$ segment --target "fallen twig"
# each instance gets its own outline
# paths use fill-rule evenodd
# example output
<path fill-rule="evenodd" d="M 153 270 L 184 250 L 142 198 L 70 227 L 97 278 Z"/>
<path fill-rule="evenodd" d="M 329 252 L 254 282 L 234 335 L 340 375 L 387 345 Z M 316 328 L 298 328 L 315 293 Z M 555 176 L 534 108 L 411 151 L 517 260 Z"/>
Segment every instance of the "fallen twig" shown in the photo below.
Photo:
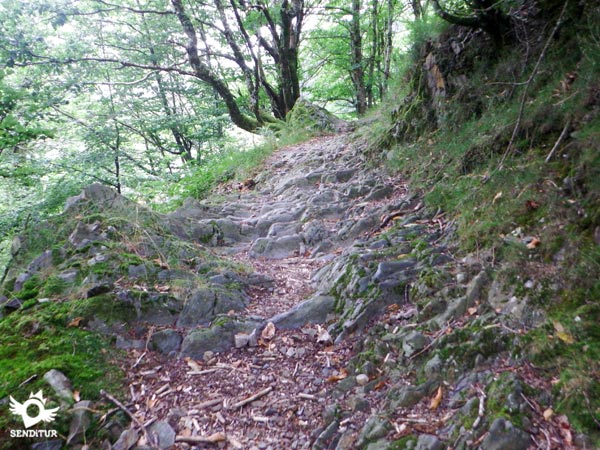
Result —
<path fill-rule="evenodd" d="M 217 405 L 223 402 L 223 398 L 217 398 L 215 399 L 206 401 L 194 406 L 199 409 L 202 409 Z"/>
<path fill-rule="evenodd" d="M 476 389 L 480 392 L 479 400 L 478 415 L 474 422 L 473 421 L 472 430 L 476 429 L 479 425 L 484 416 L 485 412 L 485 403 L 486 395 L 485 393 L 482 389 L 478 388 Z"/>
<path fill-rule="evenodd" d="M 131 419 L 133 423 L 141 429 L 148 443 L 151 447 L 156 448 L 158 444 L 157 444 L 155 436 L 151 435 L 146 428 L 125 405 L 109 393 L 102 389 L 100 391 L 100 395 L 110 401 L 114 404 L 126 414 Z"/>
<path fill-rule="evenodd" d="M 548 163 L 551 159 L 558 148 L 564 139 L 570 126 L 570 120 L 567 120 L 567 121 L 559 137 L 545 159 L 545 163 Z"/>
<path fill-rule="evenodd" d="M 245 399 L 233 404 L 229 406 L 229 409 L 236 409 L 244 406 L 270 393 L 273 389 L 272 387 L 268 387 Z"/>
<path fill-rule="evenodd" d="M 20 388 L 37 378 L 39 376 L 36 374 L 34 374 L 22 382 L 18 387 Z"/>
<path fill-rule="evenodd" d="M 175 437 L 175 442 L 180 442 L 194 444 L 216 444 L 228 440 L 225 434 L 221 432 L 217 432 L 212 435 L 207 437 L 197 436 L 183 436 L 179 435 Z"/>
<path fill-rule="evenodd" d="M 137 367 L 145 356 L 146 356 L 147 352 L 143 352 L 136 361 L 131 367 L 131 369 L 133 369 Z"/>

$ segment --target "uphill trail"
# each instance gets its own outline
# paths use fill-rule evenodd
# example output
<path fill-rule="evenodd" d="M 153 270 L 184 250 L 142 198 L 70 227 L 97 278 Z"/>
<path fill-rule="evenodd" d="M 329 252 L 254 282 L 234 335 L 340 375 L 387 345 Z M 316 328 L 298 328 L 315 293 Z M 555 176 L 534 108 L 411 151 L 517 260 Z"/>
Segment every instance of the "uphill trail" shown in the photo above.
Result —
<path fill-rule="evenodd" d="M 354 448 L 354 441 L 370 414 L 384 398 L 386 390 L 383 380 L 356 398 L 351 391 L 377 378 L 379 368 L 367 367 L 365 373 L 349 374 L 347 366 L 361 342 L 361 331 L 373 317 L 386 312 L 386 306 L 395 305 L 395 321 L 404 316 L 397 312 L 399 303 L 407 318 L 413 309 L 408 300 L 408 278 L 415 273 L 416 261 L 410 258 L 398 260 L 398 245 L 420 236 L 426 240 L 442 227 L 442 219 L 421 219 L 415 213 L 422 206 L 409 195 L 406 185 L 398 178 L 387 175 L 384 168 L 369 165 L 359 146 L 352 143 L 346 134 L 322 137 L 281 149 L 267 160 L 264 171 L 249 182 L 221 187 L 210 199 L 174 214 L 187 220 L 212 218 L 219 227 L 219 234 L 213 243 L 213 252 L 250 267 L 259 281 L 247 289 L 249 300 L 244 315 L 261 324 L 253 336 L 243 332 L 234 335 L 234 348 L 220 352 L 186 352 L 196 357 L 171 358 L 149 350 L 133 360 L 128 372 L 131 403 L 140 422 L 167 421 L 177 434 L 176 448 L 204 447 L 254 449 L 295 449 L 318 448 L 338 431 L 322 428 L 329 415 L 336 415 L 335 402 L 348 395 L 354 403 L 354 413 L 336 427 L 349 431 L 338 448 Z M 375 274 L 362 269 L 358 275 L 351 275 L 351 262 L 358 259 L 366 263 L 377 260 Z M 341 298 L 354 296 L 355 291 L 365 293 L 360 308 L 339 303 Z M 404 221 L 399 233 L 383 236 L 382 230 L 398 220 Z M 378 284 L 377 294 L 369 296 L 372 284 Z M 345 382 L 346 388 L 334 389 Z"/>

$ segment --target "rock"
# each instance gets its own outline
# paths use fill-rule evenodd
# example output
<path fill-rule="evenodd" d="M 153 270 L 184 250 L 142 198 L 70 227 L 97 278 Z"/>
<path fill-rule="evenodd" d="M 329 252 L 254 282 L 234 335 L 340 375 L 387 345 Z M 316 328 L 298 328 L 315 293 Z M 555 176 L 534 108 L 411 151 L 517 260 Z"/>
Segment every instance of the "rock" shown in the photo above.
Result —
<path fill-rule="evenodd" d="M 388 450 L 392 448 L 392 443 L 384 439 L 383 439 L 378 440 L 378 441 L 370 443 L 366 448 L 366 450 Z"/>
<path fill-rule="evenodd" d="M 78 272 L 74 270 L 70 270 L 68 271 L 62 272 L 57 274 L 57 278 L 68 284 L 74 284 L 77 278 Z"/>
<path fill-rule="evenodd" d="M 156 332 L 152 334 L 150 341 L 151 346 L 156 350 L 164 354 L 168 354 L 172 352 L 178 352 L 180 348 L 183 337 L 175 330 L 171 329 L 165 329 Z"/>
<path fill-rule="evenodd" d="M 355 441 L 356 437 L 354 432 L 350 431 L 347 431 L 342 434 L 334 450 L 355 450 Z"/>
<path fill-rule="evenodd" d="M 46 269 L 52 266 L 52 253 L 50 250 L 46 250 L 29 264 L 28 269 L 29 272 L 38 272 L 44 269 Z"/>
<path fill-rule="evenodd" d="M 263 257 L 273 259 L 279 259 L 292 256 L 300 251 L 300 248 L 303 243 L 303 238 L 299 235 L 295 234 L 288 236 L 284 236 L 277 238 L 259 238 L 255 240 L 250 249 L 249 254 L 252 258 Z"/>
<path fill-rule="evenodd" d="M 469 306 L 473 304 L 480 299 L 483 294 L 483 290 L 490 281 L 489 277 L 485 271 L 482 271 L 476 276 L 471 281 L 467 287 L 466 296 Z"/>
<path fill-rule="evenodd" d="M 362 411 L 367 411 L 370 405 L 369 401 L 364 398 L 364 397 L 360 395 L 355 395 L 357 396 L 352 396 L 348 401 L 348 405 L 351 409 L 351 410 L 355 412 Z"/>
<path fill-rule="evenodd" d="M 297 234 L 300 230 L 300 225 L 296 222 L 289 222 L 287 223 L 274 223 L 271 225 L 267 234 L 267 237 L 271 238 L 276 237 L 280 237 L 292 235 Z"/>
<path fill-rule="evenodd" d="M 396 398 L 393 402 L 394 407 L 410 407 L 421 401 L 425 397 L 431 394 L 435 387 L 436 389 L 438 385 L 431 380 L 419 386 L 412 386 L 410 385 L 401 387 L 396 394 Z"/>
<path fill-rule="evenodd" d="M 234 345 L 234 338 L 235 334 L 243 332 L 250 333 L 255 328 L 259 327 L 260 323 L 250 320 L 242 320 L 231 317 L 220 317 L 215 320 L 216 324 L 209 328 L 200 329 L 194 330 L 187 334 L 183 340 L 181 347 L 181 355 L 191 357 L 197 359 L 201 359 L 206 351 L 221 352 L 231 349 Z"/>
<path fill-rule="evenodd" d="M 339 421 L 335 420 L 329 424 L 318 436 L 311 448 L 313 450 L 324 450 L 327 448 L 326 443 L 334 436 L 337 431 L 339 427 Z"/>
<path fill-rule="evenodd" d="M 24 272 L 24 273 L 19 274 L 16 279 L 14 285 L 14 292 L 18 292 L 22 289 L 25 282 L 32 278 L 32 274 L 28 272 Z"/>
<path fill-rule="evenodd" d="M 111 283 L 102 283 L 95 285 L 86 291 L 86 298 L 90 298 L 94 297 L 111 292 L 115 286 Z"/>
<path fill-rule="evenodd" d="M 383 437 L 387 434 L 391 427 L 390 422 L 382 418 L 375 416 L 371 416 L 364 425 L 356 442 L 357 446 L 356 448 L 361 448 L 370 442 L 375 441 Z"/>
<path fill-rule="evenodd" d="M 66 445 L 76 444 L 85 442 L 85 435 L 91 423 L 92 419 L 91 409 L 92 401 L 84 400 L 76 403 L 72 409 L 72 418 L 70 424 Z"/>
<path fill-rule="evenodd" d="M 326 110 L 300 97 L 295 103 L 293 109 L 286 115 L 286 121 L 291 128 L 302 129 L 314 132 L 331 132 L 335 131 L 343 126 L 345 122 L 337 118 Z"/>
<path fill-rule="evenodd" d="M 128 429 L 123 431 L 119 438 L 112 446 L 112 450 L 128 450 L 132 448 L 137 442 L 139 438 L 139 434 L 138 430 L 134 429 Z"/>
<path fill-rule="evenodd" d="M 481 450 L 526 450 L 532 442 L 531 437 L 529 434 L 516 427 L 508 420 L 501 418 L 496 418 L 490 427 L 488 434 L 481 444 Z"/>
<path fill-rule="evenodd" d="M 333 312 L 335 300 L 334 297 L 326 295 L 318 295 L 295 306 L 286 312 L 277 315 L 268 320 L 272 322 L 279 328 L 287 329 L 298 328 L 308 323 L 323 323 L 327 320 L 327 316 Z"/>
<path fill-rule="evenodd" d="M 250 335 L 247 333 L 238 333 L 234 335 L 234 344 L 235 348 L 241 348 L 249 345 Z"/>
<path fill-rule="evenodd" d="M 365 374 L 360 374 L 356 376 L 356 381 L 358 385 L 362 386 L 366 385 L 369 381 L 369 377 Z"/>
<path fill-rule="evenodd" d="M 432 378 L 439 375 L 441 368 L 442 370 L 443 363 L 439 355 L 437 354 L 427 362 L 424 367 L 424 373 L 428 378 Z"/>
<path fill-rule="evenodd" d="M 393 278 L 397 278 L 403 272 L 410 269 L 414 268 L 417 263 L 416 259 L 410 258 L 405 258 L 405 259 L 393 261 L 386 261 L 379 263 L 377 270 L 373 278 L 373 282 L 381 282 L 388 279 Z"/>
<path fill-rule="evenodd" d="M 220 289 L 211 289 L 205 288 L 194 292 L 187 301 L 177 320 L 177 327 L 191 327 L 199 325 L 206 325 L 212 321 L 217 315 L 227 313 L 230 311 L 240 311 L 244 309 L 246 304 L 243 294 L 236 291 L 230 292 L 226 292 Z"/>
<path fill-rule="evenodd" d="M 423 349 L 430 341 L 430 339 L 421 333 L 417 331 L 411 331 L 404 339 L 402 345 L 403 350 L 406 357 L 410 357 L 415 353 Z"/>
<path fill-rule="evenodd" d="M 72 387 L 71 383 L 67 377 L 61 372 L 55 369 L 51 369 L 51 370 L 45 373 L 43 377 L 44 379 L 50 386 L 54 391 L 56 395 L 61 399 L 61 403 L 72 404 L 74 401 Z"/>
<path fill-rule="evenodd" d="M 364 201 L 375 201 L 383 199 L 393 193 L 393 187 L 389 186 L 378 186 L 374 187 L 367 197 L 365 197 Z"/>
<path fill-rule="evenodd" d="M 20 237 L 16 235 L 13 238 L 11 245 L 10 252 L 11 256 L 15 256 L 18 253 L 22 246 L 22 241 Z"/>
<path fill-rule="evenodd" d="M 421 434 L 418 438 L 415 450 L 442 450 L 447 447 L 436 436 L 432 435 L 425 434 Z"/>
<path fill-rule="evenodd" d="M 30 446 L 31 450 L 60 450 L 62 449 L 64 445 L 64 441 L 63 441 L 59 439 L 57 440 L 53 440 L 42 442 L 35 443 Z"/>
<path fill-rule="evenodd" d="M 176 433 L 167 421 L 159 421 L 154 423 L 149 427 L 148 432 L 156 437 L 158 442 L 158 448 L 162 450 L 171 448 L 175 442 Z"/>

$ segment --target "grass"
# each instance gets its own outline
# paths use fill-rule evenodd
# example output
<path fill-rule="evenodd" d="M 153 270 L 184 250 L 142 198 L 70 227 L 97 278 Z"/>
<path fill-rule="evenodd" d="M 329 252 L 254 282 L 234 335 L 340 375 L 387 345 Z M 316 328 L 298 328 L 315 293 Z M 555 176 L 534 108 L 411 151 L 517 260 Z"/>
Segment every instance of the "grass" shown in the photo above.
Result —
<path fill-rule="evenodd" d="M 421 193 L 432 212 L 440 208 L 457 224 L 456 235 L 463 253 L 492 250 L 495 264 L 516 276 L 515 290 L 527 279 L 535 280 L 542 289 L 521 293 L 533 305 L 544 309 L 547 319 L 541 327 L 529 331 L 523 345 L 523 353 L 556 377 L 554 392 L 555 410 L 568 415 L 574 428 L 598 438 L 600 419 L 600 326 L 600 251 L 595 236 L 600 228 L 600 89 L 597 78 L 600 65 L 597 24 L 595 34 L 580 29 L 577 33 L 565 33 L 549 51 L 529 89 L 514 145 L 501 171 L 498 166 L 513 133 L 522 101 L 523 86 L 513 85 L 513 81 L 527 79 L 537 56 L 534 52 L 527 65 L 522 64 L 521 48 L 513 47 L 490 58 L 476 49 L 465 49 L 461 57 L 468 59 L 470 54 L 480 54 L 473 62 L 465 62 L 466 85 L 449 93 L 445 101 L 443 126 L 434 127 L 423 109 L 428 102 L 417 70 L 407 70 L 403 86 L 377 114 L 386 119 L 355 134 L 367 140 L 366 147 L 384 153 L 387 167 L 406 175 L 413 190 Z M 566 342 L 556 335 L 553 322 L 559 322 L 574 342 Z M 569 132 L 548 161 L 547 157 L 566 124 Z M 539 239 L 539 246 L 529 249 L 521 238 L 530 236 Z M 421 54 L 415 50 L 412 55 L 419 68 Z M 446 60 L 437 53 L 442 67 Z"/>

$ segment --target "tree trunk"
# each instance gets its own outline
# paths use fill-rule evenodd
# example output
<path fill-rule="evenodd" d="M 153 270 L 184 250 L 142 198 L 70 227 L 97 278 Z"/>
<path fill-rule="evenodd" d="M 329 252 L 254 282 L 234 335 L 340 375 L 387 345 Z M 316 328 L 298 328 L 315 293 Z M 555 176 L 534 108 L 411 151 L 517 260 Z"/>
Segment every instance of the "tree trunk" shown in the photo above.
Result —
<path fill-rule="evenodd" d="M 361 7 L 360 0 L 352 0 L 352 18 L 350 26 L 351 65 L 350 72 L 351 78 L 354 86 L 356 98 L 356 110 L 358 115 L 362 115 L 366 112 L 367 106 L 367 96 L 364 78 L 362 47 L 362 40 L 360 22 L 360 12 Z"/>
<path fill-rule="evenodd" d="M 170 0 L 175 10 L 177 17 L 188 40 L 186 47 L 189 63 L 193 70 L 196 77 L 210 85 L 224 102 L 233 123 L 244 130 L 251 132 L 255 132 L 260 124 L 257 120 L 253 119 L 242 113 L 232 93 L 226 84 L 215 75 L 200 59 L 197 44 L 197 38 L 194 26 L 184 10 L 181 0 Z"/>

